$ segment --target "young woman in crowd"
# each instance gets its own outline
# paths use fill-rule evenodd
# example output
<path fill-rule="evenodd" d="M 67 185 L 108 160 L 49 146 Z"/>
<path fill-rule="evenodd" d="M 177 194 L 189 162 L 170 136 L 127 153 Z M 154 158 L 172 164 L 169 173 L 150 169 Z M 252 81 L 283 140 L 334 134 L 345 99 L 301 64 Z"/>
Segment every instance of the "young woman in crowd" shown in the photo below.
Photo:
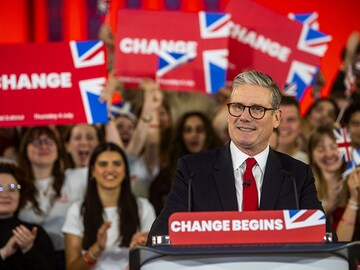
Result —
<path fill-rule="evenodd" d="M 66 264 L 68 270 L 90 269 L 91 265 L 95 269 L 124 269 L 128 263 L 128 247 L 145 244 L 148 231 L 155 218 L 155 213 L 153 208 L 147 200 L 142 198 L 135 198 L 130 189 L 130 180 L 128 164 L 124 151 L 114 143 L 101 143 L 94 150 L 89 163 L 89 171 L 86 196 L 84 201 L 74 203 L 69 210 L 66 220 L 62 230 L 65 234 L 66 252 Z"/>
<path fill-rule="evenodd" d="M 68 128 L 65 135 L 64 139 L 66 146 L 66 150 L 68 154 L 70 168 L 76 168 L 87 167 L 89 162 L 90 157 L 93 150 L 99 143 L 103 137 L 100 130 L 97 126 L 93 125 L 83 124 L 77 124 Z"/>
<path fill-rule="evenodd" d="M 21 221 L 17 215 L 19 210 L 26 202 L 26 195 L 30 183 L 26 182 L 24 176 L 16 166 L 8 163 L 0 163 L 0 269 L 5 270 L 24 270 L 31 269 L 48 270 L 55 269 L 55 255 L 51 240 L 43 228 L 37 225 Z"/>
<path fill-rule="evenodd" d="M 204 113 L 200 112 L 192 111 L 184 114 L 179 119 L 174 131 L 172 142 L 170 146 L 168 158 L 169 162 L 167 166 L 161 169 L 159 175 L 154 180 L 150 188 L 150 202 L 154 205 L 157 215 L 159 214 L 163 206 L 163 204 L 172 184 L 172 179 L 175 172 L 177 159 L 185 155 L 191 153 L 195 153 L 221 146 L 221 143 L 213 129 L 210 121 Z"/>
<path fill-rule="evenodd" d="M 326 215 L 335 230 L 347 205 L 349 197 L 349 191 L 342 175 L 345 169 L 346 164 L 343 160 L 336 141 L 333 128 L 326 126 L 320 126 L 314 131 L 309 140 L 308 150 L 309 158 L 309 163 L 312 168 L 314 175 L 318 193 L 318 197 L 321 201 Z"/>
<path fill-rule="evenodd" d="M 64 269 L 64 237 L 61 231 L 61 228 L 65 220 L 67 210 L 72 202 L 83 198 L 85 192 L 86 180 L 68 178 L 64 173 L 64 149 L 62 144 L 52 129 L 48 127 L 34 127 L 28 129 L 23 136 L 20 147 L 18 164 L 24 171 L 27 178 L 31 180 L 33 188 L 30 190 L 28 199 L 26 204 L 19 213 L 19 217 L 25 221 L 41 225 L 49 235 L 53 243 L 58 260 L 59 269 Z"/>

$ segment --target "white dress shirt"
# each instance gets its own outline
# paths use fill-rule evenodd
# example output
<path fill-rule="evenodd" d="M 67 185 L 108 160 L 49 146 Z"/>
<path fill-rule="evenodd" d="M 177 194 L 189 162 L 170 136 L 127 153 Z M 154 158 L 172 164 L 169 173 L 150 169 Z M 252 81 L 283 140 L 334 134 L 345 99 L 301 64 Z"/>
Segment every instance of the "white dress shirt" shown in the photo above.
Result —
<path fill-rule="evenodd" d="M 232 160 L 234 172 L 236 191 L 238 206 L 239 211 L 242 211 L 243 207 L 243 176 L 246 166 L 246 162 L 245 164 L 246 159 L 250 157 L 237 148 L 231 140 L 230 145 L 230 149 Z M 252 170 L 256 183 L 257 187 L 258 195 L 258 206 L 260 203 L 261 193 L 264 174 L 267 160 L 269 152 L 269 144 L 263 151 L 253 157 L 257 162 L 254 166 Z"/>

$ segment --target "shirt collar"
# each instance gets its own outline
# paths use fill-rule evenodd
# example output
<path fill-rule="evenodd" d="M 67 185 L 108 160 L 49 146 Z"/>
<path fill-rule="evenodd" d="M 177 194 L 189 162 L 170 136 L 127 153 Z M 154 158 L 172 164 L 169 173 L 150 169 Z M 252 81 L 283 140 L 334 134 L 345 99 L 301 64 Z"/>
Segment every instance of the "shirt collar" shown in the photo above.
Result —
<path fill-rule="evenodd" d="M 243 164 L 246 159 L 250 157 L 235 146 L 235 145 L 231 140 L 230 145 L 230 149 L 233 166 L 234 171 L 235 170 L 242 164 Z M 270 148 L 269 144 L 263 151 L 253 157 L 256 161 L 262 172 L 266 171 L 265 170 L 266 163 Z"/>

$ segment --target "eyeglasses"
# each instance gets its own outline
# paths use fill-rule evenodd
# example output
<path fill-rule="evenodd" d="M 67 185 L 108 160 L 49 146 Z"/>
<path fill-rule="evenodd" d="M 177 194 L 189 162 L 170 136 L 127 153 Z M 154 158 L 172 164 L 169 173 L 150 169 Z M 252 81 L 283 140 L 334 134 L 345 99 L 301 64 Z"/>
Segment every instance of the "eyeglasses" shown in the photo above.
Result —
<path fill-rule="evenodd" d="M 17 192 L 21 189 L 21 185 L 20 184 L 16 184 L 12 183 L 10 184 L 5 187 L 4 188 L 1 184 L 0 187 L 0 193 L 3 192 L 7 191 L 11 193 Z"/>
<path fill-rule="evenodd" d="M 31 143 L 34 147 L 38 148 L 42 145 L 47 146 L 53 146 L 55 143 L 53 139 L 49 138 L 45 138 L 43 139 L 34 139 Z"/>
<path fill-rule="evenodd" d="M 246 106 L 240 103 L 228 103 L 227 105 L 229 114 L 235 117 L 240 117 L 246 108 L 248 108 L 250 116 L 255 119 L 258 120 L 262 119 L 265 115 L 266 111 L 273 110 L 278 110 L 276 109 L 270 108 L 266 108 L 262 106 L 258 105 Z"/>

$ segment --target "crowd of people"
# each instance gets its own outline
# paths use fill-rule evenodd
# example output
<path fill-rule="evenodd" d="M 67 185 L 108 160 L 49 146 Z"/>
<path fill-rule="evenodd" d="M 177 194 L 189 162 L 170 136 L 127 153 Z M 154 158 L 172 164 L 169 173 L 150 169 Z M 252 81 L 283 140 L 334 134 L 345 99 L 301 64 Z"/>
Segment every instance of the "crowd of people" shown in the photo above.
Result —
<path fill-rule="evenodd" d="M 287 160 L 285 154 L 300 162 L 293 164 L 307 170 L 307 164 L 314 174 L 317 198 L 322 202 L 322 208 L 312 201 L 310 205 L 323 209 L 339 241 L 360 240 L 360 217 L 359 210 L 360 168 L 355 168 L 345 175 L 347 164 L 342 156 L 334 132 L 335 128 L 346 127 L 349 131 L 353 153 L 360 155 L 360 104 L 357 99 L 360 94 L 360 44 L 353 53 L 350 63 L 354 77 L 352 95 L 347 96 L 347 105 L 340 108 L 334 97 L 318 97 L 303 117 L 300 112 L 300 105 L 294 97 L 280 96 L 266 101 L 267 94 L 243 88 L 243 84 L 249 84 L 246 80 L 231 87 L 224 87 L 216 94 L 207 96 L 193 93 L 164 93 L 152 79 L 144 79 L 139 86 L 140 91 L 127 90 L 110 74 L 102 98 L 108 103 L 109 121 L 103 125 L 75 124 L 71 126 L 63 126 L 0 128 L 0 135 L 0 269 L 90 269 L 116 269 L 127 266 L 129 248 L 146 243 L 151 226 L 157 217 L 165 216 L 179 207 L 175 192 L 171 193 L 171 186 L 181 184 L 187 160 L 181 159 L 190 154 L 205 161 L 195 171 L 206 180 L 205 164 L 220 165 L 206 162 L 207 157 L 201 154 L 208 150 L 217 149 L 234 144 L 239 148 L 248 143 L 238 129 L 258 129 L 254 126 L 238 127 L 236 121 L 246 111 L 249 118 L 258 122 L 265 121 L 269 115 L 273 116 L 271 125 L 260 125 L 261 151 L 245 152 L 250 156 L 255 156 L 263 151 L 281 153 L 281 159 Z M 126 101 L 121 108 L 114 112 L 110 101 L 112 96 L 117 90 Z M 204 182 L 193 180 L 193 192 L 203 193 Z M 207 203 L 206 207 L 212 207 L 217 201 L 200 201 L 192 206 L 196 209 Z M 239 202 L 243 198 L 233 190 L 234 199 Z M 265 169 L 259 163 L 258 174 Z M 313 179 L 307 179 L 309 187 Z M 270 140 L 270 150 L 266 148 Z"/>

